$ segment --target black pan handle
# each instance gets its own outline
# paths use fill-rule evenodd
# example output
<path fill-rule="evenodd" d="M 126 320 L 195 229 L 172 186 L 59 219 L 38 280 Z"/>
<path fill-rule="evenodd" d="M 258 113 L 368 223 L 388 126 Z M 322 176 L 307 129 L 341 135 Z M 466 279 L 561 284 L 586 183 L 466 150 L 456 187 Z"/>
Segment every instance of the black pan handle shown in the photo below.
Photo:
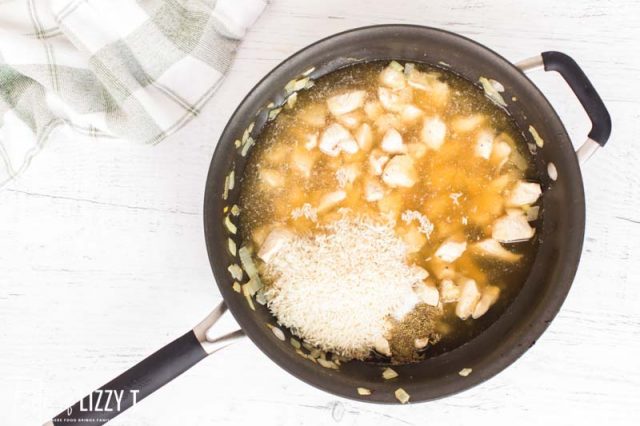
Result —
<path fill-rule="evenodd" d="M 548 51 L 541 54 L 543 64 L 545 71 L 556 71 L 561 75 L 570 87 L 582 105 L 591 120 L 592 127 L 588 137 L 603 147 L 609 139 L 612 125 L 609 113 L 601 98 L 588 78 L 578 64 L 569 56 L 563 53 L 555 51 Z"/>
<path fill-rule="evenodd" d="M 143 360 L 119 376 L 94 391 L 47 422 L 44 426 L 75 425 L 102 425 L 131 407 L 193 366 L 210 354 L 226 346 L 244 334 L 238 330 L 213 338 L 209 337 L 211 329 L 226 310 L 226 306 L 222 303 L 196 327 Z"/>

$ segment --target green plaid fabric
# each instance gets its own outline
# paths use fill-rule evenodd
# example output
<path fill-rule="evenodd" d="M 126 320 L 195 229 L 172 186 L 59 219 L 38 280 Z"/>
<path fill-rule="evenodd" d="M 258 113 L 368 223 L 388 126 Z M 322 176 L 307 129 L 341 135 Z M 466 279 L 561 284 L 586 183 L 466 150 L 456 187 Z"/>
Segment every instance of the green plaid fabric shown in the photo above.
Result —
<path fill-rule="evenodd" d="M 264 8 L 267 0 L 9 0 L 0 2 L 0 187 L 21 172 L 46 141 L 52 129 L 59 125 L 69 126 L 79 133 L 92 137 L 125 139 L 150 144 L 158 143 L 197 116 L 218 85 L 229 66 L 239 41 Z"/>

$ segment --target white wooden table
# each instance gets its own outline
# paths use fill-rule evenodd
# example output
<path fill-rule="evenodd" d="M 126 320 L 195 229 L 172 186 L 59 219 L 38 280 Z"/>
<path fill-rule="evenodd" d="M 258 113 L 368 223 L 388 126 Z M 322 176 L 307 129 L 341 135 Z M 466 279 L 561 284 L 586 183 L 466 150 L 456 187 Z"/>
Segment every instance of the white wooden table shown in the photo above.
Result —
<path fill-rule="evenodd" d="M 59 131 L 23 175 L 0 194 L 0 425 L 39 424 L 196 324 L 220 299 L 207 259 L 203 236 L 202 209 L 204 182 L 212 152 L 224 124 L 243 96 L 266 72 L 295 51 L 320 38 L 354 27 L 382 23 L 412 23 L 440 27 L 471 37 L 515 61 L 553 48 L 571 54 L 584 68 L 606 102 L 613 118 L 613 134 L 608 147 L 596 154 L 584 169 L 588 216 L 584 252 L 577 277 L 563 309 L 537 344 L 504 373 L 469 391 L 434 403 L 391 407 L 352 402 L 318 391 L 283 372 L 247 340 L 212 356 L 111 423 L 115 425 L 303 425 L 339 423 L 344 425 L 475 424 L 515 421 L 520 425 L 555 424 L 640 424 L 640 146 L 637 139 L 640 134 L 640 4 L 634 0 L 565 2 L 542 0 L 515 5 L 508 1 L 324 0 L 320 1 L 274 0 L 243 43 L 227 80 L 199 119 L 159 146 L 151 147 L 106 141 L 98 143 Z M 531 75 L 556 107 L 576 144 L 583 140 L 589 127 L 586 117 L 559 76 L 539 72 Z"/>

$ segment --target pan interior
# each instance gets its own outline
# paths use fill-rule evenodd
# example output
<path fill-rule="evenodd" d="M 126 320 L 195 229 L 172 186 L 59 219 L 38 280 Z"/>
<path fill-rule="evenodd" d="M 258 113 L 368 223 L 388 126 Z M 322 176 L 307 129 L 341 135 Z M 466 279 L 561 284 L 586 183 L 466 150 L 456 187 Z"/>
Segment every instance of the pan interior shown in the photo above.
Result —
<path fill-rule="evenodd" d="M 239 106 L 229 122 L 216 148 L 207 183 L 205 199 L 205 227 L 207 247 L 217 283 L 230 309 L 247 334 L 269 357 L 295 376 L 322 389 L 345 397 L 375 402 L 396 403 L 395 390 L 401 386 L 411 397 L 411 401 L 431 400 L 466 389 L 498 373 L 531 346 L 556 314 L 570 287 L 580 255 L 584 225 L 584 199 L 579 169 L 566 131 L 549 103 L 531 82 L 508 62 L 493 52 L 467 39 L 444 31 L 423 27 L 391 25 L 358 29 L 320 41 L 286 60 L 259 83 Z M 492 325 L 466 344 L 419 363 L 394 367 L 400 376 L 388 381 L 380 377 L 384 366 L 372 363 L 354 361 L 343 364 L 339 370 L 328 369 L 299 356 L 289 342 L 290 334 L 284 329 L 284 337 L 273 330 L 274 319 L 265 307 L 256 304 L 253 312 L 242 295 L 233 291 L 233 279 L 229 273 L 229 266 L 238 262 L 227 250 L 228 233 L 223 224 L 227 212 L 237 201 L 240 185 L 225 191 L 225 185 L 232 167 L 236 176 L 242 176 L 247 157 L 239 155 L 235 140 L 242 142 L 245 131 L 251 127 L 251 135 L 258 135 L 268 118 L 269 109 L 284 101 L 283 88 L 291 81 L 308 76 L 313 79 L 354 63 L 391 59 L 444 66 L 474 83 L 484 76 L 502 83 L 508 112 L 522 131 L 533 125 L 546 142 L 536 159 L 539 180 L 543 187 L 544 220 L 539 229 L 541 243 L 531 270 L 519 294 Z M 545 171 L 551 161 L 559 172 L 557 181 L 551 180 Z M 358 386 L 372 390 L 371 395 L 359 395 Z M 472 373 L 465 377 L 457 373 L 471 367 Z M 533 143 L 526 130 L 523 134 Z"/>

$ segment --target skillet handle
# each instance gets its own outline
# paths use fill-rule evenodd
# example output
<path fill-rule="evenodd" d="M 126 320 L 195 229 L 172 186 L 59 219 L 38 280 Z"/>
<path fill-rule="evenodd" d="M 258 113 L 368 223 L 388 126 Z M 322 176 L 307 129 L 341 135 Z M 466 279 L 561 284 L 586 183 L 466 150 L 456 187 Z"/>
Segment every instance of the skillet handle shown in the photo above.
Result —
<path fill-rule="evenodd" d="M 601 98 L 586 75 L 577 63 L 570 57 L 564 53 L 553 51 L 547 51 L 535 57 L 527 59 L 516 64 L 523 72 L 528 70 L 544 66 L 545 71 L 556 71 L 561 75 L 570 87 L 580 102 L 590 119 L 592 124 L 587 140 L 578 150 L 577 154 L 581 164 L 585 161 L 600 147 L 604 147 L 610 136 L 612 124 L 609 113 Z"/>
<path fill-rule="evenodd" d="M 47 422 L 43 426 L 53 426 L 73 424 L 80 425 L 102 425 L 137 403 L 193 366 L 210 354 L 225 347 L 244 334 L 240 329 L 214 338 L 209 337 L 211 329 L 226 310 L 226 306 L 222 302 L 213 312 L 192 330 L 160 349 L 114 379 L 91 393 Z"/>

